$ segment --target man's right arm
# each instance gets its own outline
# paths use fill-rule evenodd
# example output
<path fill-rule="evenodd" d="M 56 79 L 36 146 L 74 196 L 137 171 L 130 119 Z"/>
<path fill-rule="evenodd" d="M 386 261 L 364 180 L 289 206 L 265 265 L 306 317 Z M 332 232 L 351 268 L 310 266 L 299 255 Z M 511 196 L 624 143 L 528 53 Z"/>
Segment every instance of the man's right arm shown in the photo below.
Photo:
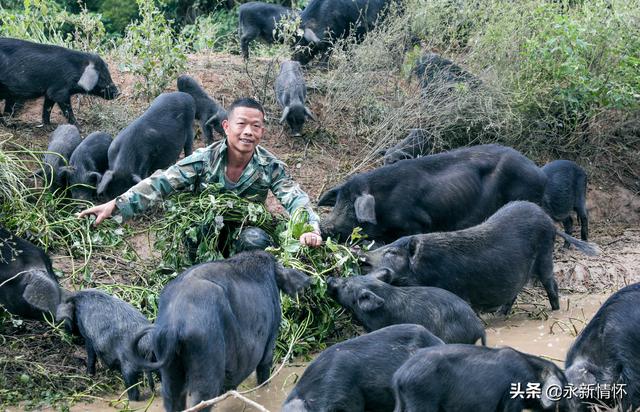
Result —
<path fill-rule="evenodd" d="M 118 209 L 123 218 L 127 219 L 146 210 L 151 207 L 162 202 L 169 194 L 196 184 L 198 175 L 203 172 L 205 161 L 212 153 L 205 148 L 197 151 L 165 170 L 159 170 L 149 177 L 143 180 L 115 199 L 103 204 L 89 208 L 79 213 L 77 217 L 83 217 L 89 215 L 96 215 L 95 225 L 110 217 Z"/>
<path fill-rule="evenodd" d="M 115 199 L 115 203 L 120 213 L 125 220 L 148 209 L 161 203 L 167 196 L 176 191 L 179 191 L 194 185 L 203 168 L 202 153 L 197 152 L 164 170 L 158 170 L 150 176 L 144 179 L 132 187 L 126 192 Z"/>

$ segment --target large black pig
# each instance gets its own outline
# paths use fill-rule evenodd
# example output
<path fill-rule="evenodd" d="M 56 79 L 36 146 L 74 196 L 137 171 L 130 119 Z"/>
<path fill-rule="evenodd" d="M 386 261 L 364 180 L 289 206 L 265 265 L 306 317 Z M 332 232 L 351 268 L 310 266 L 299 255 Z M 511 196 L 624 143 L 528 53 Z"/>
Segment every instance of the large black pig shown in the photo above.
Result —
<path fill-rule="evenodd" d="M 163 169 L 174 164 L 183 148 L 186 156 L 191 155 L 194 135 L 193 124 L 195 116 L 195 103 L 191 95 L 181 92 L 163 93 L 154 100 L 146 111 L 118 134 L 111 144 L 108 151 L 109 168 L 103 175 L 97 188 L 97 195 L 112 199 L 125 192 L 132 186 L 150 175 L 158 169 Z"/>
<path fill-rule="evenodd" d="M 390 282 L 395 285 L 433 286 L 449 290 L 471 304 L 474 309 L 488 311 L 502 307 L 503 314 L 508 314 L 517 295 L 530 279 L 538 279 L 545 289 L 553 310 L 559 309 L 558 287 L 553 274 L 553 248 L 556 234 L 575 245 L 581 251 L 588 254 L 597 254 L 597 248 L 593 245 L 576 239 L 556 229 L 554 222 L 538 205 L 524 201 L 509 202 L 483 223 L 470 228 L 452 232 L 440 232 L 403 237 L 388 245 L 366 253 L 364 257 L 365 264 L 375 268 L 386 268 L 391 271 Z"/>
<path fill-rule="evenodd" d="M 134 385 L 140 380 L 141 370 L 135 363 L 136 358 L 131 356 L 129 345 L 130 340 L 143 329 L 149 326 L 150 322 L 135 308 L 130 304 L 96 289 L 86 289 L 75 292 L 69 293 L 56 309 L 56 322 L 64 321 L 68 333 L 78 333 L 83 337 L 87 354 L 87 374 L 95 375 L 96 359 L 99 358 L 104 365 L 112 369 L 120 369 L 125 385 L 128 389 L 128 399 L 139 401 L 140 395 L 138 387 Z M 137 351 L 150 361 L 154 359 L 150 336 L 146 336 L 138 341 Z M 149 371 L 147 376 L 150 387 L 153 392 L 153 379 Z"/>
<path fill-rule="evenodd" d="M 357 225 L 372 239 L 389 242 L 406 235 L 463 229 L 480 223 L 509 201 L 524 200 L 541 203 L 547 177 L 533 162 L 512 148 L 492 144 L 469 147 L 400 162 L 353 176 L 344 183 L 333 188 L 323 194 L 318 201 L 318 206 L 333 206 L 333 212 L 320 223 L 323 233 L 345 239 Z"/>
<path fill-rule="evenodd" d="M 44 251 L 31 243 L 12 234 L 5 229 L 0 227 L 0 304 L 11 313 L 23 317 L 33 319 L 42 319 L 44 314 L 55 314 L 56 308 L 63 296 L 63 292 L 60 288 L 52 267 L 50 259 Z"/>
<path fill-rule="evenodd" d="M 289 395 L 282 408 L 282 412 L 319 412 L 323 411 L 376 412 L 392 411 L 394 400 L 391 384 L 391 378 L 396 370 L 419 349 L 437 345 L 443 345 L 443 342 L 423 327 L 415 324 L 400 324 L 386 327 L 371 333 L 336 344 L 325 350 L 308 366 L 300 380 Z"/>
<path fill-rule="evenodd" d="M 356 39 L 361 40 L 367 32 L 373 28 L 375 24 L 384 18 L 386 10 L 393 0 L 311 0 L 300 15 L 302 21 L 300 26 L 304 33 L 292 58 L 302 64 L 306 64 L 319 54 L 325 54 L 329 52 L 333 40 L 347 37 L 354 29 Z"/>
<path fill-rule="evenodd" d="M 292 296 L 309 284 L 311 280 L 302 273 L 292 269 L 284 269 L 273 256 L 263 251 L 250 251 L 238 254 L 229 259 L 206 263 L 189 268 L 166 286 L 160 296 L 158 314 L 155 326 L 139 335 L 132 343 L 135 349 L 138 340 L 150 332 L 158 362 L 149 363 L 139 359 L 140 364 L 150 368 L 160 368 L 164 406 L 168 412 L 186 409 L 186 398 L 188 393 L 191 405 L 217 396 L 229 389 L 235 388 L 255 370 L 259 385 L 269 378 L 276 338 L 281 319 L 280 290 Z"/>
<path fill-rule="evenodd" d="M 215 100 L 210 97 L 199 83 L 193 78 L 187 75 L 182 75 L 178 77 L 177 84 L 178 90 L 189 94 L 194 98 L 196 111 L 194 118 L 200 122 L 200 127 L 205 141 L 208 145 L 214 142 L 213 135 L 213 129 L 224 137 L 224 130 L 222 126 L 222 121 L 227 119 L 227 112 Z"/>
<path fill-rule="evenodd" d="M 613 395 L 609 398 L 593 399 L 582 399 L 586 402 L 594 402 L 603 401 L 608 403 L 617 402 L 621 403 L 623 411 L 634 410 L 640 407 L 640 327 L 640 283 L 635 283 L 624 288 L 609 297 L 576 339 L 566 357 L 566 374 L 569 382 L 578 388 L 582 385 L 599 385 L 604 388 L 608 384 L 610 389 L 617 384 L 627 393 L 620 398 Z"/>
<path fill-rule="evenodd" d="M 49 124 L 51 111 L 56 102 L 70 123 L 76 123 L 70 100 L 71 96 L 78 93 L 86 93 L 108 99 L 114 99 L 119 93 L 111 78 L 107 64 L 98 55 L 72 50 L 57 46 L 36 43 L 10 38 L 0 38 L 0 100 L 5 100 L 4 115 L 13 115 L 24 100 L 33 99 L 44 96 L 42 119 L 43 124 Z"/>
<path fill-rule="evenodd" d="M 470 345 L 454 344 L 420 349 L 399 368 L 394 375 L 392 383 L 396 401 L 394 412 L 430 412 L 447 411 L 470 412 L 521 411 L 526 409 L 536 411 L 570 411 L 573 407 L 571 401 L 559 397 L 567 384 L 567 380 L 562 371 L 550 361 L 509 348 L 490 348 Z M 537 388 L 537 396 L 526 393 L 532 386 Z"/>
<path fill-rule="evenodd" d="M 91 201 L 97 196 L 96 188 L 102 177 L 108 168 L 108 152 L 112 139 L 109 134 L 102 132 L 94 132 L 85 138 L 76 149 L 72 155 L 68 166 L 62 167 L 60 171 L 61 178 L 65 180 L 70 187 L 71 194 L 74 199 L 78 199 Z"/>
<path fill-rule="evenodd" d="M 443 289 L 431 287 L 397 287 L 389 284 L 393 275 L 388 269 L 381 269 L 368 275 L 343 278 L 327 277 L 327 290 L 332 297 L 351 312 L 367 331 L 373 331 L 389 325 L 407 323 L 420 324 L 446 343 L 466 343 L 473 344 L 479 340 L 486 345 L 486 337 L 482 322 L 468 304 L 456 295 Z"/>

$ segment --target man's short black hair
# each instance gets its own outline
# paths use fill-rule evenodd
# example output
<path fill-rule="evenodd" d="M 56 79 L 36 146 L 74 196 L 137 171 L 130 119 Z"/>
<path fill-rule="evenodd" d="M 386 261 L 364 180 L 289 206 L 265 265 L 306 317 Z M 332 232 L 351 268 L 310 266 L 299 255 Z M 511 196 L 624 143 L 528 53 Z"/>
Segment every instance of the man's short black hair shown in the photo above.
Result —
<path fill-rule="evenodd" d="M 259 110 L 265 117 L 265 112 L 263 106 L 256 100 L 252 98 L 248 97 L 243 97 L 236 100 L 228 107 L 227 112 L 230 114 L 235 108 L 240 107 L 245 107 Z"/>

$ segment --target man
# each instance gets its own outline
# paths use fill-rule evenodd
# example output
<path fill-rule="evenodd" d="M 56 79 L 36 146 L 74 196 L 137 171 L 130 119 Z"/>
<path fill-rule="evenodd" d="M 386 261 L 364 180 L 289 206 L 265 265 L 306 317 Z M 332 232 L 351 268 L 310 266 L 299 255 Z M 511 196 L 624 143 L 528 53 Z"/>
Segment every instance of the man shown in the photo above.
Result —
<path fill-rule="evenodd" d="M 301 207 L 308 211 L 309 221 L 314 230 L 301 235 L 299 240 L 304 245 L 316 247 L 322 243 L 319 226 L 319 218 L 311 208 L 309 197 L 285 172 L 284 164 L 272 154 L 258 145 L 265 131 L 264 124 L 264 110 L 258 102 L 250 98 L 242 98 L 235 101 L 228 109 L 228 119 L 221 122 L 227 138 L 195 152 L 164 171 L 160 170 L 132 187 L 127 192 L 108 202 L 82 211 L 77 216 L 96 215 L 95 225 L 112 216 L 117 207 L 124 220 L 162 202 L 169 194 L 181 190 L 190 190 L 216 183 L 222 184 L 224 188 L 250 200 L 262 202 L 266 200 L 268 189 L 272 192 L 289 213 Z"/>

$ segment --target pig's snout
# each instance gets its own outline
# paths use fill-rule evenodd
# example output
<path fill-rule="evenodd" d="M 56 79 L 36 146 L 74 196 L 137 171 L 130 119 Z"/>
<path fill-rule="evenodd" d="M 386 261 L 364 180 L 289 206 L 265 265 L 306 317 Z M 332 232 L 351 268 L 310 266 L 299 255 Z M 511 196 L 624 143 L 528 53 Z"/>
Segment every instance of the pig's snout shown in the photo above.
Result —
<path fill-rule="evenodd" d="M 329 277 L 326 279 L 327 289 L 328 293 L 332 296 L 336 296 L 339 287 L 339 283 L 340 283 L 338 279 L 334 277 Z"/>

